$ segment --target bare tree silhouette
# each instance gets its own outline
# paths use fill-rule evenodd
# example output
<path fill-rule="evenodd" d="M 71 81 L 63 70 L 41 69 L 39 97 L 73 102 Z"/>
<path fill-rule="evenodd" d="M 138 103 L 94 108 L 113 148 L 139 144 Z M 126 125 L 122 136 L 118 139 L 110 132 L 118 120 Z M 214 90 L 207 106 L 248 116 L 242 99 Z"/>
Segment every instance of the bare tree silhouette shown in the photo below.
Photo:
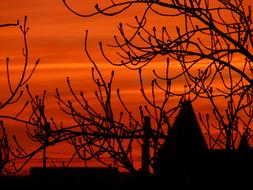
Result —
<path fill-rule="evenodd" d="M 29 95 L 30 99 L 31 107 L 32 112 L 28 120 L 29 124 L 28 126 L 27 124 L 27 133 L 30 139 L 36 142 L 37 142 L 43 146 L 43 157 L 42 159 L 43 167 L 46 168 L 47 158 L 47 147 L 49 144 L 50 133 L 52 130 L 50 123 L 47 116 L 45 112 L 45 100 L 46 92 L 45 90 L 41 98 L 38 96 L 33 96 L 30 91 L 28 85 L 27 87 L 27 91 Z"/>
<path fill-rule="evenodd" d="M 3 125 L 3 122 L 0 123 L 1 127 L 1 131 L 0 146 L 0 174 L 1 176 L 3 172 L 6 164 L 8 164 L 8 163 L 10 160 L 9 156 L 10 152 L 8 140 L 8 135 L 7 137 L 6 131 Z"/>
<path fill-rule="evenodd" d="M 28 139 L 32 141 L 36 145 L 33 149 L 27 150 L 27 146 L 22 144 L 22 140 L 18 139 L 15 135 L 13 137 L 15 148 L 10 150 L 10 153 L 15 160 L 21 160 L 21 164 L 15 165 L 7 172 L 10 174 L 15 174 L 23 170 L 26 165 L 35 157 L 42 152 L 42 168 L 47 168 L 48 166 L 49 158 L 47 152 L 48 147 L 53 146 L 59 143 L 65 142 L 77 136 L 74 132 L 70 133 L 69 130 L 77 127 L 75 126 L 64 127 L 62 126 L 58 127 L 55 121 L 53 117 L 49 117 L 46 108 L 46 91 L 43 92 L 41 96 L 39 95 L 33 95 L 28 85 L 26 85 L 26 89 L 28 96 L 29 106 L 25 107 L 27 112 L 25 116 L 20 115 L 16 116 L 3 116 L 6 118 L 16 121 L 21 125 L 22 125 L 26 128 L 26 132 Z M 51 161 L 52 165 L 54 163 L 52 157 Z M 66 167 L 71 163 L 71 159 L 68 164 Z"/>
<path fill-rule="evenodd" d="M 24 17 L 24 24 L 19 26 L 20 30 L 22 33 L 23 34 L 24 48 L 22 53 L 24 58 L 24 63 L 22 66 L 22 71 L 20 75 L 19 79 L 16 84 L 13 84 L 11 81 L 10 66 L 10 61 L 11 61 L 9 57 L 6 58 L 6 68 L 7 80 L 8 82 L 6 86 L 7 87 L 9 91 L 9 95 L 7 99 L 1 101 L 0 108 L 1 109 L 2 109 L 8 105 L 12 104 L 18 101 L 22 96 L 23 92 L 23 88 L 31 77 L 35 70 L 40 60 L 38 59 L 33 66 L 32 70 L 29 73 L 28 69 L 29 59 L 29 54 L 27 38 L 27 34 L 29 30 L 29 27 L 27 27 L 27 17 Z M 10 24 L 6 25 L 8 26 L 12 25 Z M 18 23 L 15 25 L 18 25 L 19 21 Z M 22 108 L 21 111 L 22 113 Z"/>
<path fill-rule="evenodd" d="M 23 24 L 19 24 L 19 22 L 12 24 L 0 24 L 0 28 L 5 27 L 18 27 L 23 35 L 24 47 L 22 52 L 24 59 L 24 63 L 21 68 L 21 72 L 18 80 L 13 81 L 11 71 L 10 73 L 10 68 L 13 67 L 11 63 L 11 58 L 7 57 L 5 62 L 7 83 L 2 87 L 3 92 L 7 90 L 8 96 L 2 96 L 0 102 L 0 110 L 3 111 L 5 110 L 5 108 L 15 104 L 20 100 L 23 95 L 24 87 L 26 85 L 33 74 L 40 60 L 38 59 L 32 67 L 31 71 L 28 70 L 29 62 L 29 55 L 27 38 L 27 34 L 29 29 L 27 26 L 27 17 L 24 17 L 24 21 Z M 0 149 L 0 158 L 1 172 L 9 173 L 9 166 L 7 169 L 6 164 L 14 162 L 15 159 L 11 155 L 12 150 L 9 144 L 9 140 L 6 127 L 4 125 L 4 119 L 9 118 L 17 118 L 24 110 L 27 106 L 29 102 L 26 102 L 19 111 L 18 109 L 15 116 L 6 115 L 2 112 L 0 116 L 1 120 L 1 126 Z"/>
<path fill-rule="evenodd" d="M 19 21 L 18 19 L 16 23 L 0 24 L 0 28 L 8 27 L 13 26 L 18 26 L 19 25 Z"/>
<path fill-rule="evenodd" d="M 0 124 L 1 128 L 0 145 L 0 175 L 2 175 L 5 166 L 9 161 L 9 147 L 8 138 L 6 133 L 6 129 L 4 127 L 3 122 L 2 120 Z M 19 23 L 19 21 L 16 22 L 18 23 L 4 24 L 0 24 L 0 28 L 13 26 L 17 26 Z M 8 59 L 5 61 L 8 62 Z"/>
<path fill-rule="evenodd" d="M 206 116 L 204 122 L 202 114 L 200 119 L 209 136 L 210 147 L 219 147 L 227 150 L 236 149 L 236 142 L 242 134 L 251 131 L 252 117 L 253 71 L 252 67 L 253 55 L 253 33 L 252 29 L 253 23 L 252 17 L 251 4 L 244 0 L 235 0 L 231 1 L 219 0 L 211 2 L 207 0 L 197 0 L 143 1 L 138 0 L 112 1 L 107 4 L 98 1 L 93 12 L 89 13 L 81 13 L 73 9 L 69 4 L 67 0 L 63 0 L 64 6 L 74 14 L 80 17 L 90 17 L 95 15 L 114 16 L 127 11 L 132 7 L 142 7 L 135 18 L 135 25 L 125 24 L 120 23 L 118 27 L 121 36 L 114 36 L 115 43 L 109 46 L 115 49 L 120 61 L 114 59 L 115 55 L 108 55 L 102 42 L 98 44 L 104 57 L 110 64 L 117 66 L 125 66 L 131 69 L 138 69 L 143 67 L 152 62 L 155 58 L 164 57 L 169 60 L 169 65 L 174 64 L 178 64 L 182 70 L 177 76 L 173 76 L 169 75 L 164 78 L 155 73 L 157 78 L 170 82 L 183 78 L 187 88 L 186 94 L 194 94 L 193 100 L 200 99 L 209 101 L 213 108 L 213 112 L 211 113 L 217 122 L 213 123 L 210 119 L 210 114 Z M 154 26 L 151 30 L 148 21 L 150 15 L 155 15 L 157 19 L 162 18 L 167 18 L 166 23 L 170 23 L 176 20 L 181 20 L 173 31 L 169 25 L 159 28 Z M 226 108 L 221 107 L 219 103 L 222 96 L 228 102 Z M 219 131 L 217 136 L 210 133 L 216 129 Z"/>
<path fill-rule="evenodd" d="M 166 77 L 166 83 L 160 83 L 158 79 L 151 80 L 151 96 L 146 92 L 141 69 L 139 69 L 139 75 L 140 93 L 147 104 L 139 107 L 139 117 L 132 114 L 120 93 L 120 89 L 116 90 L 118 99 L 122 106 L 123 110 L 119 112 L 113 109 L 112 96 L 113 90 L 112 86 L 113 82 L 114 72 L 113 70 L 108 83 L 96 62 L 91 57 L 88 50 L 88 31 L 86 31 L 85 44 L 85 52 L 93 66 L 92 71 L 92 77 L 93 81 L 97 89 L 94 93 L 98 103 L 90 104 L 89 99 L 84 92 L 76 93 L 68 77 L 67 82 L 73 100 L 66 100 L 61 96 L 61 92 L 57 89 L 56 97 L 63 112 L 72 117 L 78 126 L 67 132 L 77 135 L 68 142 L 73 145 L 77 154 L 82 160 L 87 161 L 91 159 L 95 159 L 104 165 L 109 166 L 115 166 L 126 169 L 135 175 L 138 169 L 134 164 L 132 151 L 134 146 L 143 146 L 145 137 L 147 135 L 149 146 L 152 147 L 152 152 L 148 161 L 148 165 L 152 165 L 157 156 L 157 152 L 162 143 L 162 138 L 165 137 L 170 126 L 170 117 L 176 112 L 177 107 L 170 108 L 169 104 L 171 95 L 170 90 L 171 83 Z M 144 132 L 145 127 L 152 123 L 152 129 L 148 132 Z M 158 89 L 162 92 L 163 98 L 161 101 L 156 101 L 161 94 L 157 94 Z M 147 124 L 151 118 L 152 122 Z M 168 73 L 168 67 L 166 73 Z M 104 158 L 107 158 L 106 162 Z"/>
<path fill-rule="evenodd" d="M 210 149 L 216 148 L 220 148 L 228 150 L 235 150 L 238 148 L 239 144 L 243 137 L 249 140 L 252 136 L 252 127 L 251 129 L 253 115 L 252 104 L 253 104 L 252 93 L 252 87 L 245 85 L 245 81 L 244 81 L 242 76 L 235 75 L 231 70 L 231 68 L 225 68 L 215 77 L 219 78 L 219 85 L 214 88 L 215 84 L 211 84 L 203 79 L 200 83 L 200 89 L 202 90 L 198 91 L 200 97 L 207 98 L 210 102 L 213 108 L 211 113 L 206 113 L 203 119 L 203 114 L 200 114 L 200 120 L 207 132 L 209 137 L 209 145 Z M 244 68 L 244 72 L 248 66 L 246 61 Z M 221 106 L 221 102 L 225 102 L 223 106 Z"/>
<path fill-rule="evenodd" d="M 53 120 L 52 118 L 48 119 L 48 117 L 46 113 L 45 106 L 46 91 L 44 91 L 41 97 L 37 95 L 35 97 L 31 92 L 28 85 L 26 85 L 26 90 L 29 98 L 30 110 L 30 114 L 25 117 L 15 116 L 16 117 L 11 116 L 7 117 L 18 122 L 26 127 L 26 133 L 29 139 L 33 141 L 37 146 L 35 149 L 29 152 L 26 149 L 28 148 L 23 146 L 19 139 L 16 138 L 16 136 L 13 136 L 16 148 L 11 151 L 11 155 L 16 159 L 20 159 L 24 162 L 19 166 L 15 166 L 9 173 L 14 174 L 22 170 L 27 163 L 36 155 L 42 151 L 43 152 L 42 157 L 42 164 L 43 168 L 47 168 L 47 147 L 51 145 L 50 142 L 53 139 L 55 139 L 55 135 L 51 134 L 54 125 L 50 125 Z"/>
<path fill-rule="evenodd" d="M 133 145 L 142 146 L 147 143 L 151 148 L 152 152 L 148 161 L 151 166 L 156 158 L 159 149 L 171 125 L 171 119 L 180 105 L 180 100 L 191 94 L 191 101 L 206 101 L 212 106 L 213 110 L 211 114 L 200 114 L 200 120 L 208 135 L 209 145 L 211 149 L 218 147 L 228 150 L 236 149 L 239 140 L 243 138 L 247 139 L 251 136 L 253 84 L 253 55 L 252 51 L 253 47 L 252 14 L 250 4 L 243 0 L 234 0 L 230 1 L 218 0 L 211 2 L 207 0 L 172 0 L 168 1 L 158 0 L 139 1 L 141 0 L 117 1 L 113 0 L 106 4 L 96 4 L 94 12 L 89 14 L 82 14 L 72 9 L 67 0 L 62 0 L 66 8 L 76 15 L 82 17 L 89 17 L 96 15 L 114 16 L 127 11 L 132 7 L 141 5 L 143 12 L 136 16 L 134 25 L 120 23 L 118 27 L 121 36 L 114 36 L 115 43 L 108 46 L 115 49 L 118 58 L 117 62 L 114 55 L 108 55 L 102 42 L 98 43 L 104 59 L 114 66 L 124 66 L 133 70 L 138 70 L 140 93 L 147 105 L 139 105 L 139 116 L 133 115 L 121 94 L 119 88 L 115 91 L 123 109 L 121 113 L 116 113 L 113 109 L 112 96 L 113 90 L 112 86 L 115 73 L 112 71 L 108 82 L 105 78 L 97 63 L 93 60 L 88 49 L 88 30 L 85 36 L 85 52 L 93 67 L 92 72 L 93 82 L 97 89 L 95 95 L 98 105 L 91 105 L 84 92 L 77 93 L 74 89 L 69 78 L 67 80 L 68 87 L 73 100 L 65 100 L 57 88 L 56 97 L 63 112 L 72 117 L 77 125 L 66 127 L 58 127 L 45 113 L 45 92 L 41 97 L 32 95 L 27 86 L 27 90 L 30 100 L 32 113 L 27 121 L 19 117 L 28 104 L 28 103 L 14 116 L 0 116 L 22 122 L 26 124 L 29 137 L 33 140 L 39 142 L 39 147 L 31 152 L 26 152 L 16 139 L 14 139 L 18 148 L 16 152 L 12 151 L 15 158 L 27 158 L 21 168 L 38 152 L 43 151 L 43 164 L 46 168 L 47 152 L 47 147 L 63 141 L 68 141 L 76 150 L 73 156 L 77 156 L 86 162 L 91 159 L 95 159 L 104 165 L 122 167 L 135 174 L 138 170 L 133 163 Z M 22 96 L 24 87 L 32 75 L 39 61 L 37 60 L 31 72 L 27 73 L 29 55 L 27 39 L 27 17 L 20 28 L 24 38 L 24 62 L 23 71 L 19 81 L 16 85 L 12 85 L 9 69 L 10 58 L 6 59 L 8 86 L 10 94 L 8 99 L 1 102 L 0 109 L 10 104 L 16 103 Z M 166 59 L 163 74 L 153 71 L 154 77 L 151 83 L 151 93 L 146 92 L 143 74 L 143 68 L 156 59 Z M 148 22 L 149 14 L 168 19 L 167 23 L 178 19 L 183 21 L 172 30 L 170 26 L 160 27 L 154 27 L 150 30 Z M 174 84 L 181 80 L 185 85 L 185 90 L 178 92 L 174 89 Z M 172 73 L 171 65 L 177 65 L 181 70 L 176 75 Z M 174 96 L 178 99 L 179 105 L 171 106 L 170 101 Z M 151 119 L 152 128 L 144 133 L 147 126 L 147 117 Z M 220 105 L 224 100 L 228 102 L 225 108 Z M 16 24 L 7 24 L 0 27 L 11 26 Z M 104 162 L 105 156 L 109 160 Z M 216 130 L 218 135 L 213 135 Z M 6 135 L 2 135 L 4 140 Z"/>

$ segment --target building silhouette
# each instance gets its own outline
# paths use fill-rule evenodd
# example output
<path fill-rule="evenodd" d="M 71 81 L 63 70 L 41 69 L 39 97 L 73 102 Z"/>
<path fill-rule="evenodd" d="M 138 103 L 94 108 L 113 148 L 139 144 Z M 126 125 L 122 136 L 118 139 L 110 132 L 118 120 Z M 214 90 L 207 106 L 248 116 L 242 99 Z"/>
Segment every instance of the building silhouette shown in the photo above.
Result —
<path fill-rule="evenodd" d="M 248 135 L 246 132 L 242 137 L 237 150 L 228 151 L 219 149 L 209 150 L 190 101 L 183 101 L 179 112 L 171 129 L 170 129 L 163 145 L 159 150 L 158 157 L 154 164 L 154 175 L 145 175 L 150 172 L 148 163 L 149 157 L 149 139 L 151 136 L 150 118 L 145 118 L 146 128 L 146 135 L 144 135 L 146 139 L 142 151 L 143 156 L 142 161 L 142 167 L 143 169 L 139 175 L 133 175 L 119 172 L 117 168 L 84 168 L 80 167 L 74 168 L 32 168 L 30 172 L 30 176 L 18 177 L 12 177 L 4 176 L 0 177 L 0 181 L 1 187 L 9 187 L 9 189 L 96 189 L 119 189 L 123 190 L 144 189 L 180 189 L 180 187 L 191 187 L 205 189 L 221 187 L 226 189 L 239 186 L 242 188 L 250 186 L 253 181 L 253 152 L 248 142 Z"/>
<path fill-rule="evenodd" d="M 169 131 L 165 141 L 159 152 L 155 165 L 155 175 L 158 180 L 158 183 L 168 186 L 191 186 L 195 187 L 200 186 L 202 187 L 207 185 L 215 187 L 219 185 L 226 187 L 231 187 L 234 185 L 238 185 L 243 186 L 250 185 L 253 178 L 253 152 L 248 143 L 247 135 L 244 135 L 241 139 L 238 149 L 229 151 L 219 149 L 209 150 L 198 122 L 190 101 L 184 101 L 172 127 Z"/>

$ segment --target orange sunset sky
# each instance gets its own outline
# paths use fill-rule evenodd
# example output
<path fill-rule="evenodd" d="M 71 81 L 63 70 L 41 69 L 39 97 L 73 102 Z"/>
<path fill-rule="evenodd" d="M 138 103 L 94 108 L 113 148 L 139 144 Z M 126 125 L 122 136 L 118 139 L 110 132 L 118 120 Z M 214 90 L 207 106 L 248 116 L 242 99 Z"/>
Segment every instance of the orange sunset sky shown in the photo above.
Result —
<path fill-rule="evenodd" d="M 88 39 L 90 54 L 99 65 L 99 67 L 103 67 L 103 73 L 106 77 L 112 70 L 116 71 L 114 87 L 121 89 L 122 94 L 127 94 L 123 97 L 130 101 L 129 105 L 135 108 L 142 100 L 137 98 L 132 99 L 133 93 L 139 92 L 138 71 L 130 71 L 124 68 L 113 67 L 102 58 L 97 42 L 101 41 L 105 44 L 111 43 L 114 35 L 119 33 L 117 28 L 120 21 L 124 24 L 134 22 L 134 16 L 139 9 L 133 9 L 123 14 L 113 17 L 107 17 L 99 15 L 89 18 L 80 18 L 69 12 L 63 4 L 61 0 L 35 0 L 37 1 L 25 0 L 23 1 L 16 0 L 12 1 L 2 1 L 0 5 L 1 16 L 0 23 L 15 23 L 18 19 L 22 25 L 24 16 L 28 16 L 28 25 L 30 29 L 28 33 L 28 41 L 31 66 L 38 58 L 41 60 L 29 84 L 34 94 L 40 94 L 45 90 L 49 91 L 47 101 L 54 101 L 55 88 L 59 88 L 67 96 L 66 76 L 69 76 L 75 88 L 91 94 L 92 97 L 94 92 L 90 90 L 91 85 L 91 66 L 84 52 L 84 40 L 85 30 L 89 29 L 89 35 Z M 0 59 L 3 64 L 7 55 L 11 60 L 12 65 L 22 64 L 23 59 L 22 54 L 23 43 L 21 34 L 17 27 L 5 28 L 0 31 L 0 42 L 1 40 Z M 78 10 L 85 12 L 90 12 L 94 10 L 95 0 L 84 3 L 82 1 L 74 0 L 72 6 Z M 152 69 L 147 69 L 146 79 L 153 79 Z M 46 108 L 55 113 L 56 104 L 49 104 Z M 162 67 L 158 65 L 156 69 L 162 71 L 166 58 L 160 60 Z M 158 24 L 156 18 L 151 17 L 149 22 Z M 172 31 L 178 23 L 170 23 Z M 185 84 L 178 84 L 178 88 L 182 89 Z M 150 85 L 150 80 L 147 80 L 146 84 Z M 162 23 L 157 26 L 165 24 L 159 19 Z M 108 52 L 113 51 L 109 48 Z"/>
<path fill-rule="evenodd" d="M 68 11 L 64 6 L 61 0 L 15 0 L 11 1 L 0 1 L 0 23 L 15 23 L 18 19 L 21 25 L 24 20 L 24 16 L 28 16 L 28 25 L 30 29 L 28 33 L 29 61 L 31 65 L 39 58 L 41 60 L 29 84 L 31 91 L 34 95 L 40 94 L 47 89 L 46 109 L 49 117 L 53 117 L 58 123 L 62 122 L 66 125 L 72 121 L 69 117 L 63 115 L 59 109 L 55 99 L 55 88 L 59 88 L 64 96 L 68 99 L 69 95 L 66 83 L 66 77 L 69 76 L 72 82 L 73 86 L 77 91 L 82 90 L 90 96 L 90 102 L 94 101 L 94 89 L 91 82 L 91 65 L 85 55 L 84 50 L 84 40 L 85 30 L 89 29 L 89 47 L 91 54 L 102 69 L 103 75 L 108 76 L 112 70 L 116 71 L 114 87 L 116 93 L 116 88 L 120 88 L 124 99 L 128 101 L 129 108 L 134 111 L 137 110 L 139 105 L 144 102 L 142 98 L 135 93 L 139 93 L 140 87 L 138 82 L 138 72 L 125 69 L 117 68 L 105 63 L 100 53 L 98 46 L 98 41 L 103 41 L 105 44 L 112 41 L 113 35 L 118 33 L 117 27 L 119 22 L 125 23 L 134 21 L 134 18 L 128 16 L 130 15 L 135 16 L 136 10 L 114 17 L 97 16 L 90 18 L 79 18 Z M 10 62 L 13 66 L 12 76 L 14 79 L 17 71 L 16 66 L 24 64 L 22 53 L 23 43 L 21 33 L 17 26 L 0 29 L 0 40 L 1 44 L 0 51 L 0 62 L 4 66 L 6 57 L 10 58 Z M 9 129 L 27 144 L 28 150 L 32 150 L 34 145 L 29 142 L 24 135 L 24 127 L 11 123 Z M 86 11 L 94 10 L 95 0 L 91 1 L 86 4 L 81 1 L 76 0 L 72 5 L 82 11 Z M 60 149 L 49 151 L 57 158 L 68 156 L 68 151 Z M 12 107 L 3 110 L 15 114 L 16 109 Z M 150 68 L 145 78 L 150 79 L 153 77 Z M 115 99 L 115 109 L 119 108 L 118 103 Z M 5 67 L 1 67 L 1 72 L 5 72 Z M 151 80 L 148 80 L 148 86 Z"/>
<path fill-rule="evenodd" d="M 70 98 L 66 82 L 66 77 L 70 77 L 74 89 L 78 91 L 83 90 L 89 97 L 91 102 L 95 103 L 94 90 L 94 85 L 91 81 L 91 65 L 84 52 L 84 42 L 85 30 L 89 30 L 88 42 L 89 46 L 90 54 L 102 69 L 102 72 L 107 79 L 112 70 L 115 70 L 114 94 L 113 97 L 116 111 L 123 109 L 117 104 L 119 103 L 115 95 L 117 88 L 120 88 L 123 99 L 128 103 L 129 108 L 135 112 L 139 105 L 143 105 L 145 102 L 140 94 L 140 87 L 138 81 L 138 71 L 132 71 L 125 68 L 113 67 L 102 58 L 98 45 L 100 40 L 105 44 L 111 43 L 113 39 L 113 35 L 119 34 L 117 27 L 120 22 L 124 24 L 134 22 L 134 17 L 138 12 L 142 10 L 139 6 L 114 17 L 107 17 L 99 15 L 88 18 L 81 18 L 74 15 L 65 7 L 61 0 L 2 0 L 0 3 L 0 24 L 7 23 L 15 23 L 18 19 L 21 25 L 24 20 L 24 16 L 28 16 L 28 25 L 30 29 L 28 33 L 29 59 L 30 64 L 33 64 L 38 57 L 41 60 L 32 78 L 29 82 L 31 92 L 35 95 L 47 90 L 46 108 L 48 112 L 49 117 L 54 117 L 58 123 L 62 122 L 66 124 L 71 123 L 71 119 L 60 112 L 55 99 L 55 89 L 58 88 L 66 99 Z M 22 35 L 18 27 L 0 28 L 0 62 L 1 66 L 0 71 L 4 77 L 6 56 L 10 58 L 10 62 L 13 66 L 11 71 L 14 81 L 17 70 L 17 66 L 23 63 L 22 49 L 23 47 Z M 149 86 L 153 77 L 152 70 L 155 69 L 160 73 L 164 73 L 164 67 L 166 61 L 166 57 L 157 60 L 158 65 L 154 66 L 154 64 L 149 67 L 144 69 L 144 77 L 146 85 Z M 97 0 L 84 1 L 80 0 L 72 0 L 72 6 L 77 10 L 84 12 L 93 12 L 95 4 Z M 182 24 L 176 19 L 172 22 L 167 23 L 166 18 L 158 18 L 151 15 L 149 19 L 151 25 L 163 26 L 169 24 L 170 32 L 175 31 L 175 26 Z M 211 110 L 202 102 L 194 102 L 194 108 L 196 108 L 196 112 L 202 111 L 204 113 Z M 179 79 L 174 85 L 174 89 L 180 91 L 184 91 L 184 84 Z M 11 125 L 14 133 L 19 133 L 24 129 Z M 171 66 L 176 74 L 179 67 Z M 14 113 L 16 109 L 10 108 L 7 112 Z M 65 156 L 65 152 L 59 153 L 60 157 Z M 0 86 L 4 88 L 4 82 L 0 82 Z M 170 102 L 175 105 L 177 101 Z M 113 52 L 109 48 L 108 53 Z M 222 102 L 220 106 L 226 106 Z M 4 90 L 3 97 L 6 90 Z"/>

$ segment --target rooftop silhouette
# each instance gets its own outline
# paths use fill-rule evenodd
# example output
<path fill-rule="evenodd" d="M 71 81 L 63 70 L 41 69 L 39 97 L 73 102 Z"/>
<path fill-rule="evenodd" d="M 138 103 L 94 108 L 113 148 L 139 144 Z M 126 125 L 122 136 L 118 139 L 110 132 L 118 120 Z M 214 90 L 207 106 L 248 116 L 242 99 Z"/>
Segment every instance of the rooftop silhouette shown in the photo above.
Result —
<path fill-rule="evenodd" d="M 41 189 L 63 189 L 78 188 L 81 186 L 90 187 L 94 189 L 132 189 L 149 188 L 154 186 L 159 187 L 202 187 L 208 184 L 211 188 L 220 185 L 227 187 L 231 187 L 234 185 L 249 185 L 253 175 L 248 172 L 253 171 L 253 152 L 249 145 L 246 132 L 242 137 L 238 149 L 229 151 L 216 149 L 211 151 L 207 145 L 190 101 L 184 101 L 172 127 L 169 131 L 164 143 L 159 152 L 158 158 L 155 163 L 154 175 L 133 175 L 119 172 L 117 168 L 92 167 L 84 168 L 80 167 L 72 168 L 31 168 L 29 176 L 23 177 L 0 177 L 1 184 L 8 186 L 13 189 L 21 189 L 19 188 L 32 189 L 35 187 Z"/>
<path fill-rule="evenodd" d="M 211 186 L 222 185 L 229 187 L 236 185 L 249 185 L 250 179 L 253 175 L 249 173 L 253 168 L 253 152 L 249 145 L 246 133 L 241 139 L 238 149 L 229 151 L 222 149 L 217 149 L 209 150 L 198 122 L 190 101 L 184 101 L 173 125 L 169 132 L 164 144 L 160 149 L 158 158 L 156 162 L 155 173 L 160 183 L 164 183 L 170 186 L 200 186 L 210 184 Z"/>

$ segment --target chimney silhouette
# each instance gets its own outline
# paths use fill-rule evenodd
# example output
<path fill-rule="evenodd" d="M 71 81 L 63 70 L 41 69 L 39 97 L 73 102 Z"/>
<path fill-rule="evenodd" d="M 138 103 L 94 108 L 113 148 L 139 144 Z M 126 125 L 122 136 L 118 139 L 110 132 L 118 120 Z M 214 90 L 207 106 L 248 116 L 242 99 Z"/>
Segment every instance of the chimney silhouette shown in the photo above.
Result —
<path fill-rule="evenodd" d="M 144 175 L 149 175 L 150 172 L 149 167 L 150 152 L 149 148 L 150 144 L 149 143 L 151 128 L 151 123 L 150 118 L 149 116 L 145 116 L 144 119 L 144 133 L 142 149 L 142 167 L 141 169 Z"/>

